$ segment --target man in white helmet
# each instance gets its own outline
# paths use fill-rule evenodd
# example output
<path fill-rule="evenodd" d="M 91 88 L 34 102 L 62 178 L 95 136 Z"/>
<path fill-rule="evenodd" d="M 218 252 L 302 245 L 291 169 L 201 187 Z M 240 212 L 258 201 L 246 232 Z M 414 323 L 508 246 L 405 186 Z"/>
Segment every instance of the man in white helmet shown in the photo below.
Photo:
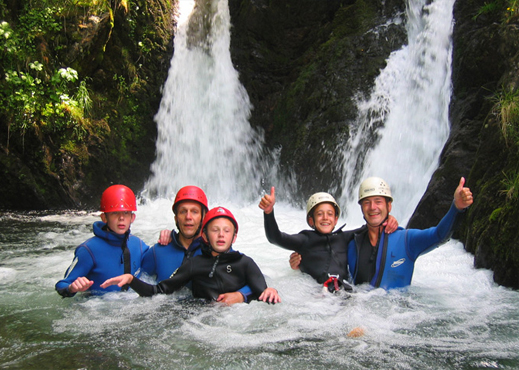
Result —
<path fill-rule="evenodd" d="M 334 231 L 340 215 L 340 208 L 331 194 L 321 192 L 313 194 L 307 202 L 307 223 L 313 230 L 304 230 L 297 234 L 291 235 L 281 232 L 275 219 L 273 209 L 275 202 L 275 190 L 272 186 L 270 194 L 266 194 L 261 200 L 259 206 L 264 212 L 264 225 L 267 238 L 271 243 L 298 253 L 302 256 L 301 270 L 310 275 L 319 283 L 331 292 L 341 289 L 351 290 L 350 279 L 347 257 L 347 246 L 354 236 L 352 231 L 342 231 L 342 227 Z M 395 230 L 399 224 L 391 217 L 391 229 Z"/>
<path fill-rule="evenodd" d="M 386 182 L 380 178 L 372 177 L 363 181 L 359 189 L 359 202 L 366 224 L 354 232 L 354 239 L 348 243 L 348 265 L 355 285 L 367 283 L 374 287 L 380 287 L 385 289 L 402 288 L 411 284 L 416 259 L 420 256 L 429 252 L 447 241 L 452 234 L 458 217 L 474 201 L 470 188 L 464 187 L 465 179 L 461 178 L 458 186 L 454 193 L 454 200 L 449 210 L 437 226 L 423 230 L 398 228 L 394 233 L 388 235 L 383 228 L 383 224 L 391 212 L 393 200 L 390 189 Z M 297 268 L 298 256 L 295 255 L 291 257 L 291 268 Z"/>

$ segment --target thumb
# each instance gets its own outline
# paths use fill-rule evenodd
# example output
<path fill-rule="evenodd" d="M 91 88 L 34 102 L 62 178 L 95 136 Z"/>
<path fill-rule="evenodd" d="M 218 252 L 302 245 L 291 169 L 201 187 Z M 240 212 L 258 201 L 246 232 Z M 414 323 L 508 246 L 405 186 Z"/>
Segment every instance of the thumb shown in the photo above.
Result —
<path fill-rule="evenodd" d="M 273 187 L 275 186 L 271 187 L 271 191 L 270 193 L 271 197 L 275 197 L 275 187 Z"/>
<path fill-rule="evenodd" d="M 465 183 L 465 178 L 463 177 L 461 177 L 460 180 L 458 187 L 459 188 L 463 188 Z"/>

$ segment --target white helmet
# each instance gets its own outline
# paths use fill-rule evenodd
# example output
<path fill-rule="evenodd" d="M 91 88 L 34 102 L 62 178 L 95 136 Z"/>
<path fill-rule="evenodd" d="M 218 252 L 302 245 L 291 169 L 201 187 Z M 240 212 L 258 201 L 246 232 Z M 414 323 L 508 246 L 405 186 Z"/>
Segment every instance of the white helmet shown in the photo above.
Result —
<path fill-rule="evenodd" d="M 382 196 L 388 198 L 389 201 L 393 201 L 392 194 L 391 196 L 391 191 L 388 185 L 383 179 L 376 177 L 370 177 L 362 182 L 359 188 L 359 197 L 358 202 L 360 203 L 362 199 L 373 196 Z"/>
<path fill-rule="evenodd" d="M 316 205 L 323 203 L 330 203 L 335 207 L 336 217 L 339 217 L 341 211 L 339 206 L 333 196 L 327 193 L 323 192 L 319 192 L 314 194 L 308 199 L 307 204 L 307 223 L 311 226 L 308 220 L 313 209 Z"/>

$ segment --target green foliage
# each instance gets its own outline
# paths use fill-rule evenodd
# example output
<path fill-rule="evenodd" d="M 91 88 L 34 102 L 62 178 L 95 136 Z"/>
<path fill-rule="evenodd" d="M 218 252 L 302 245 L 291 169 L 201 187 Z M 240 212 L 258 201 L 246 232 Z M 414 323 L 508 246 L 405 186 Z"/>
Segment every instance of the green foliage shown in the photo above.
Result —
<path fill-rule="evenodd" d="M 481 15 L 498 15 L 503 14 L 504 16 L 504 21 L 508 22 L 517 17 L 518 15 L 519 0 L 493 0 L 489 2 L 486 2 L 483 6 L 479 8 L 477 12 L 472 19 L 476 20 Z M 506 11 L 503 13 L 506 8 Z"/>
<path fill-rule="evenodd" d="M 489 218 L 490 223 L 491 222 L 494 222 L 498 220 L 499 217 L 503 210 L 502 208 L 496 208 L 491 214 Z"/>
<path fill-rule="evenodd" d="M 513 19 L 517 19 L 515 18 L 519 17 L 519 0 L 510 0 L 507 9 L 507 13 L 506 15 L 507 21 L 511 21 Z"/>
<path fill-rule="evenodd" d="M 508 175 L 508 174 L 504 172 L 504 179 L 500 182 L 504 187 L 501 193 L 506 195 L 507 202 L 508 201 L 518 198 L 519 194 L 519 172 L 514 172 Z"/>
<path fill-rule="evenodd" d="M 499 119 L 501 131 L 507 145 L 511 142 L 516 145 L 519 145 L 519 90 L 512 87 L 507 88 L 503 87 L 500 91 L 495 94 L 492 99 L 494 103 L 493 109 L 493 113 L 496 114 Z"/>
<path fill-rule="evenodd" d="M 24 13 L 20 16 L 16 29 L 4 21 L 0 23 L 0 46 L 3 52 L 0 57 L 0 61 L 3 68 L 4 79 L 0 81 L 0 104 L 6 109 L 9 133 L 7 140 L 9 146 L 9 136 L 19 133 L 23 136 L 28 130 L 32 130 L 38 135 L 49 133 L 68 135 L 65 131 L 72 130 L 72 137 L 78 140 L 82 139 L 85 133 L 83 122 L 84 111 L 90 109 L 91 103 L 84 80 L 77 85 L 79 79 L 77 71 L 68 67 L 53 69 L 45 53 L 45 39 L 50 38 L 62 30 L 62 23 L 60 19 L 62 8 L 43 1 L 26 8 Z M 38 43 L 43 45 L 37 50 Z"/>

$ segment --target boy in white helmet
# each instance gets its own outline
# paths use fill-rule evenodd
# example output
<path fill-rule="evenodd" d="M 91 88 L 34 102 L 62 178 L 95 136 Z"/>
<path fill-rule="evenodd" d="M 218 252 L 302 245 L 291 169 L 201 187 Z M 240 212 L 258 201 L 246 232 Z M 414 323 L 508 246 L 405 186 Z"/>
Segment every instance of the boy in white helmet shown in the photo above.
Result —
<path fill-rule="evenodd" d="M 372 287 L 381 287 L 385 289 L 402 288 L 411 284 L 415 262 L 418 257 L 431 251 L 448 240 L 452 233 L 459 215 L 473 203 L 473 197 L 469 188 L 463 186 L 466 180 L 462 177 L 454 193 L 454 200 L 449 210 L 437 226 L 423 230 L 398 228 L 395 232 L 389 235 L 384 231 L 382 224 L 391 211 L 393 198 L 389 187 L 385 181 L 376 177 L 372 177 L 365 180 L 359 187 L 359 202 L 366 224 L 360 229 L 355 231 L 354 239 L 348 244 L 348 263 L 355 284 L 369 283 Z"/>
<path fill-rule="evenodd" d="M 301 270 L 310 275 L 319 283 L 324 285 L 331 292 L 341 289 L 352 290 L 350 283 L 350 276 L 347 258 L 347 246 L 353 237 L 353 231 L 342 231 L 342 227 L 334 231 L 340 215 L 340 207 L 330 194 L 322 192 L 312 194 L 307 203 L 307 223 L 314 230 L 304 230 L 297 234 L 291 235 L 281 232 L 275 219 L 273 209 L 275 202 L 275 188 L 271 187 L 271 194 L 266 194 L 260 201 L 259 206 L 264 212 L 264 223 L 266 235 L 269 242 L 283 248 L 295 251 L 302 256 L 301 265 Z M 389 228 L 394 231 L 398 225 L 395 219 L 391 217 Z"/>

